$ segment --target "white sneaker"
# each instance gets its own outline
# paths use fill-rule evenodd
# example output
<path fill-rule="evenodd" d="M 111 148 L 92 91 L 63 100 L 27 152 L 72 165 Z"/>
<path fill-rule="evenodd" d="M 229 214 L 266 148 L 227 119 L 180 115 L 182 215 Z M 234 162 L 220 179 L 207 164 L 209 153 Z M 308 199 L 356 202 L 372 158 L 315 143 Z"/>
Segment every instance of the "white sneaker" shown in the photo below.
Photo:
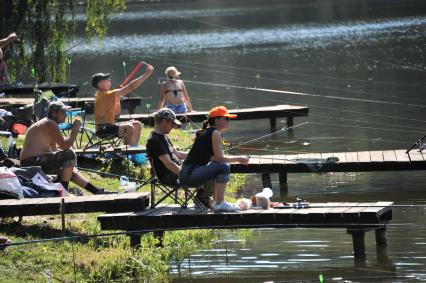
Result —
<path fill-rule="evenodd" d="M 225 201 L 220 202 L 222 203 L 217 203 L 213 204 L 213 207 L 212 207 L 214 211 L 221 211 L 232 212 L 240 210 L 236 207 Z"/>

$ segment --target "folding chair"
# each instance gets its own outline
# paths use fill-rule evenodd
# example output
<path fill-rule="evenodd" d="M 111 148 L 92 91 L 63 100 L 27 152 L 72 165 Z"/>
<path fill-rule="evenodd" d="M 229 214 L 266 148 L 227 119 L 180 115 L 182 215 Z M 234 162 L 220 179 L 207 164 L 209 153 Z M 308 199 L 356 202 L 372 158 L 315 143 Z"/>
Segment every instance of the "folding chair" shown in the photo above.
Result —
<path fill-rule="evenodd" d="M 168 198 L 172 198 L 175 204 L 179 204 L 183 209 L 187 208 L 190 200 L 192 200 L 196 207 L 198 207 L 202 211 L 207 211 L 208 209 L 201 201 L 196 198 L 196 193 L 201 188 L 195 188 L 178 182 L 175 186 L 162 183 L 155 171 L 152 160 L 153 159 L 149 158 L 151 178 L 150 180 L 151 188 L 151 208 L 154 208 Z M 157 189 L 163 194 L 159 200 L 156 200 L 156 193 Z M 182 190 L 184 193 L 183 197 L 179 196 L 179 190 Z"/>
<path fill-rule="evenodd" d="M 121 137 L 116 134 L 101 134 L 97 133 L 93 130 L 86 128 L 80 128 L 81 134 L 79 138 L 80 143 L 80 147 L 83 151 L 89 149 L 95 148 L 99 148 L 101 151 L 109 147 L 115 148 L 120 146 L 124 138 L 125 137 Z M 87 141 L 83 147 L 83 142 L 84 136 L 87 140 Z"/>

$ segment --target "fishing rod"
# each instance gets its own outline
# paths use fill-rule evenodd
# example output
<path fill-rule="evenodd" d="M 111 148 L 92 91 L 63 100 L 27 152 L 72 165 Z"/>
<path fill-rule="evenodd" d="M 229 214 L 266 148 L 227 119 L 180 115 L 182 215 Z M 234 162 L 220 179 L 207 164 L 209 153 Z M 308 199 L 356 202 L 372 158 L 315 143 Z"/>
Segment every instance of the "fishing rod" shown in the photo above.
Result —
<path fill-rule="evenodd" d="M 111 178 L 116 178 L 120 179 L 122 175 L 115 174 L 111 173 L 104 172 L 92 169 L 81 167 L 77 167 L 78 170 L 87 171 L 87 172 L 96 173 L 102 176 L 113 177 Z M 150 179 L 146 180 L 142 180 L 137 178 L 129 177 L 127 178 L 131 181 L 134 181 L 142 183 L 143 184 L 139 186 L 142 186 L 150 182 L 151 181 Z"/>
<path fill-rule="evenodd" d="M 132 230 L 119 232 L 103 233 L 98 233 L 87 235 L 78 235 L 48 238 L 33 240 L 0 244 L 0 249 L 6 247 L 28 245 L 50 242 L 54 242 L 71 240 L 86 239 L 126 235 L 143 234 L 151 232 L 163 232 L 165 228 L 152 228 L 148 229 Z M 379 224 L 376 226 L 386 226 L 386 228 L 397 229 L 405 229 L 409 228 L 426 229 L 426 226 L 421 224 L 395 224 L 390 223 L 386 224 Z M 274 228 L 313 228 L 312 224 L 306 223 L 307 224 L 301 223 L 273 223 Z M 315 228 L 321 229 L 322 227 L 327 228 L 342 228 L 342 223 L 326 223 L 320 224 L 315 224 Z M 353 226 L 359 228 L 366 227 L 371 228 L 372 224 L 354 223 L 345 223 L 346 228 L 350 228 Z M 200 229 L 200 226 L 189 226 L 191 227 L 179 228 L 167 228 L 167 231 L 174 231 L 185 230 Z M 253 229 L 260 228 L 271 228 L 271 224 L 254 224 L 249 227 Z M 213 225 L 206 228 L 207 229 L 220 229 L 225 227 L 222 225 Z M 236 224 L 231 227 L 236 229 L 240 228 L 247 228 L 247 225 L 243 224 L 238 225 Z M 259 210 L 260 214 L 264 210 Z M 308 208 L 301 208 L 302 210 Z"/>

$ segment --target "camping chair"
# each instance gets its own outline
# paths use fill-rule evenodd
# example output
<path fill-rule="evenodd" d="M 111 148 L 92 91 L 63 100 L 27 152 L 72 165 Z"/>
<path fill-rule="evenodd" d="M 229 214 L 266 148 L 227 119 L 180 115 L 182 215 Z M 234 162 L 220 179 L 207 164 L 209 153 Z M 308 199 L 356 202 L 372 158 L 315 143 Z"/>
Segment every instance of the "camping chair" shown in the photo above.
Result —
<path fill-rule="evenodd" d="M 149 158 L 151 178 L 150 180 L 151 188 L 151 203 L 150 208 L 155 208 L 159 204 L 169 197 L 173 199 L 175 204 L 179 204 L 182 209 L 186 209 L 190 200 L 192 200 L 196 207 L 197 207 L 202 211 L 207 211 L 208 209 L 201 201 L 196 198 L 196 193 L 201 188 L 195 188 L 178 182 L 177 186 L 165 184 L 159 179 L 157 175 L 151 158 Z M 159 200 L 156 200 L 156 192 L 157 190 L 164 194 Z M 179 196 L 179 190 L 183 190 L 184 194 L 183 196 Z"/>
<path fill-rule="evenodd" d="M 110 147 L 115 148 L 119 146 L 124 138 L 119 136 L 115 134 L 99 134 L 93 129 L 86 127 L 86 109 L 78 108 L 71 108 L 67 113 L 67 122 L 59 124 L 59 128 L 65 133 L 71 130 L 73 122 L 77 116 L 82 118 L 82 126 L 76 139 L 76 147 L 83 150 L 98 148 L 101 150 Z"/>

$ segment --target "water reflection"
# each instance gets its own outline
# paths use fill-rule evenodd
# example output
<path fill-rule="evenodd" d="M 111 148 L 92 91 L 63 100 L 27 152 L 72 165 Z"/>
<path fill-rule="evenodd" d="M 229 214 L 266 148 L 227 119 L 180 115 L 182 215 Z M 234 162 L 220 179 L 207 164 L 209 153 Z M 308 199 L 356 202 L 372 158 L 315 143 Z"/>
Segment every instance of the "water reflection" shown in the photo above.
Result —
<path fill-rule="evenodd" d="M 101 51 L 103 54 L 114 53 L 118 51 L 130 54 L 136 54 L 142 51 L 146 53 L 167 54 L 191 52 L 200 50 L 236 47 L 241 46 L 272 45 L 286 45 L 286 49 L 319 48 L 325 48 L 330 45 L 337 44 L 357 44 L 361 41 L 366 40 L 371 44 L 373 40 L 381 41 L 392 35 L 394 41 L 412 39 L 417 39 L 416 30 L 426 24 L 426 17 L 417 17 L 369 22 L 350 22 L 337 24 L 309 25 L 288 25 L 280 27 L 243 29 L 227 31 L 203 31 L 193 32 L 183 31 L 171 34 L 141 34 L 109 36 L 104 40 L 109 44 L 102 42 L 84 43 L 79 45 L 70 52 L 74 53 L 97 54 Z M 412 35 L 403 33 L 410 27 L 414 29 Z M 259 52 L 255 48 L 252 52 Z M 79 38 L 77 42 L 83 40 Z"/>

